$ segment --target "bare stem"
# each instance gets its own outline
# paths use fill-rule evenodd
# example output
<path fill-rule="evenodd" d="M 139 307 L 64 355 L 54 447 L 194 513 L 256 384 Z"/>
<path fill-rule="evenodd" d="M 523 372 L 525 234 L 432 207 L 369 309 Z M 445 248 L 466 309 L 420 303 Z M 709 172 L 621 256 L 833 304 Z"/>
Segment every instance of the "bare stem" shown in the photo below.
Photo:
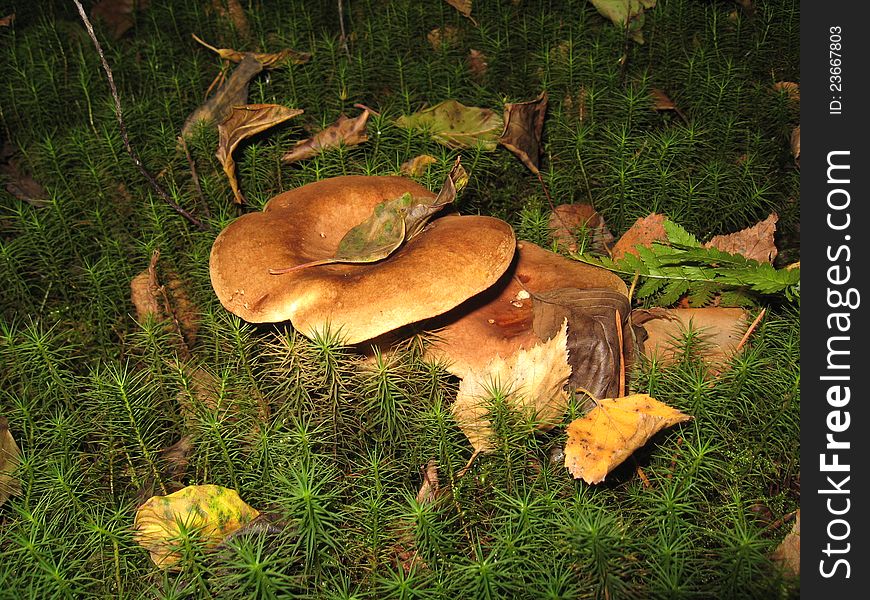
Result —
<path fill-rule="evenodd" d="M 98 53 L 103 68 L 106 74 L 111 93 L 114 101 L 114 109 L 119 125 L 120 131 L 125 149 L 135 165 L 157 195 L 175 211 L 199 229 L 205 229 L 204 225 L 195 217 L 175 202 L 159 184 L 155 178 L 145 167 L 137 153 L 131 146 L 125 123 L 123 119 L 119 95 L 114 80 L 112 71 L 106 59 L 101 46 L 96 36 L 91 23 L 79 0 L 73 0 L 91 39 Z"/>

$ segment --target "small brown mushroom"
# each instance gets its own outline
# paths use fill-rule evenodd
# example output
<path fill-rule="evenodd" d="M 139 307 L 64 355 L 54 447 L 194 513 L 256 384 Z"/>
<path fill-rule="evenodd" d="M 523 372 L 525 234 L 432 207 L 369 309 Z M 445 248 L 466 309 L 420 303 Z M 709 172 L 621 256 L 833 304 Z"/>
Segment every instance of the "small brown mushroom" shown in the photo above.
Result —
<path fill-rule="evenodd" d="M 449 312 L 426 323 L 425 327 L 436 331 L 437 339 L 427 352 L 428 359 L 443 361 L 450 372 L 461 378 L 480 370 L 496 355 L 507 358 L 521 349 L 530 349 L 543 340 L 535 333 L 533 325 L 535 295 L 561 288 L 605 288 L 627 296 L 627 286 L 618 276 L 607 270 L 585 264 L 546 250 L 530 242 L 524 241 L 517 244 L 517 253 L 512 265 L 494 286 Z"/>
<path fill-rule="evenodd" d="M 413 181 L 402 177 L 346 176 L 317 181 L 271 198 L 262 212 L 247 214 L 235 220 L 217 236 L 210 254 L 211 283 L 223 307 L 247 321 L 257 323 L 290 321 L 305 336 L 329 327 L 349 344 L 365 341 L 408 324 L 430 318 L 450 310 L 494 284 L 510 265 L 516 245 L 513 229 L 505 222 L 491 217 L 449 215 L 433 220 L 426 229 L 382 261 L 362 264 L 338 263 L 314 266 L 278 275 L 270 274 L 269 269 L 290 267 L 333 257 L 344 234 L 366 219 L 377 204 L 408 192 L 419 197 L 434 198 L 434 194 Z"/>

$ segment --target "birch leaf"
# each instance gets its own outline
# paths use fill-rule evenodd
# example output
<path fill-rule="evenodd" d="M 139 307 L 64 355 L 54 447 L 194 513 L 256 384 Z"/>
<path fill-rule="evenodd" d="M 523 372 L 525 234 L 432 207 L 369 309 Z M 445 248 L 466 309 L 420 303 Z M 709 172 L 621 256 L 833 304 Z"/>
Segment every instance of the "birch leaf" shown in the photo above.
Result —
<path fill-rule="evenodd" d="M 215 485 L 191 485 L 166 496 L 153 496 L 138 508 L 134 520 L 134 539 L 149 551 L 153 562 L 160 567 L 173 567 L 181 558 L 176 548 L 179 538 L 186 532 L 197 531 L 198 539 L 205 542 L 206 547 L 214 547 L 232 533 L 258 516 L 259 512 L 246 504 L 235 490 Z"/>
<path fill-rule="evenodd" d="M 644 10 L 655 6 L 657 0 L 590 0 L 599 12 L 618 27 L 626 29 L 630 37 L 638 43 L 644 43 L 641 29 L 644 23 Z"/>
<path fill-rule="evenodd" d="M 337 121 L 312 137 L 297 143 L 295 147 L 282 156 L 282 162 L 291 163 L 313 157 L 322 152 L 322 149 L 356 145 L 366 142 L 368 138 L 366 127 L 368 119 L 371 113 L 368 109 L 364 109 L 361 115 L 351 120 L 342 114 Z"/>
<path fill-rule="evenodd" d="M 488 151 L 496 148 L 500 133 L 504 128 L 504 120 L 491 109 L 466 106 L 455 100 L 450 99 L 413 114 L 400 117 L 395 123 L 400 127 L 425 131 L 437 142 L 452 148 L 473 148 L 479 146 Z"/>
<path fill-rule="evenodd" d="M 240 190 L 236 176 L 233 152 L 243 140 L 303 113 L 302 109 L 291 109 L 281 105 L 271 104 L 249 104 L 241 106 L 233 106 L 230 116 L 218 126 L 219 138 L 219 145 L 216 155 L 229 179 L 237 204 L 243 204 L 245 200 Z"/>
<path fill-rule="evenodd" d="M 600 400 L 595 407 L 586 414 L 570 423 L 567 429 L 568 438 L 565 448 L 565 466 L 576 479 L 582 478 L 586 483 L 593 484 L 603 481 L 607 474 L 643 445 L 656 433 L 665 428 L 690 419 L 691 417 L 645 394 L 635 394 L 627 397 Z"/>
<path fill-rule="evenodd" d="M 259 62 L 263 68 L 272 69 L 282 65 L 287 60 L 296 65 L 307 63 L 311 58 L 311 54 L 297 51 L 288 48 L 271 53 L 245 52 L 227 48 L 220 49 L 210 45 L 194 34 L 191 34 L 194 40 L 215 53 L 222 59 L 236 63 L 240 63 L 247 57 L 251 57 Z"/>
<path fill-rule="evenodd" d="M 545 90 L 535 100 L 519 103 L 509 103 L 505 105 L 504 116 L 504 129 L 498 141 L 518 157 L 533 174 L 539 174 L 542 132 L 548 101 L 547 94 Z"/>

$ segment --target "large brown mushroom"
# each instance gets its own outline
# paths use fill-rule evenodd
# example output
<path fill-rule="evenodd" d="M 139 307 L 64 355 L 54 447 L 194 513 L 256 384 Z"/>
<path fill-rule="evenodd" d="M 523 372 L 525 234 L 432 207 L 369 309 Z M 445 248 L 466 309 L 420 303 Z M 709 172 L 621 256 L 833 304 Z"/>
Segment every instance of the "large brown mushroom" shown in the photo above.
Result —
<path fill-rule="evenodd" d="M 344 176 L 319 181 L 283 193 L 271 199 L 262 212 L 246 214 L 233 222 L 215 239 L 210 258 L 211 283 L 223 307 L 247 321 L 255 323 L 290 321 L 297 330 L 309 336 L 328 327 L 350 344 L 368 340 L 397 328 L 444 313 L 494 284 L 510 265 L 516 246 L 513 230 L 506 222 L 491 217 L 448 215 L 433 220 L 426 229 L 383 260 L 362 264 L 335 263 L 308 267 L 280 274 L 271 274 L 269 269 L 283 269 L 334 257 L 343 235 L 368 218 L 377 204 L 410 193 L 416 197 L 435 198 L 433 193 L 413 181 L 402 177 Z"/>

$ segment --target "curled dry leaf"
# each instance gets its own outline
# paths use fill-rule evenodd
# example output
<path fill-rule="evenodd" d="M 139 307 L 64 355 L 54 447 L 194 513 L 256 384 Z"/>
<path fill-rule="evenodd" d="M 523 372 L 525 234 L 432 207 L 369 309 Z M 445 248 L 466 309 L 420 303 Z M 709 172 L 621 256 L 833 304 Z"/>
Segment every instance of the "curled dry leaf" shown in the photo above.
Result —
<path fill-rule="evenodd" d="M 778 253 L 774 239 L 778 217 L 777 213 L 771 213 L 766 219 L 753 226 L 731 234 L 714 236 L 710 241 L 705 244 L 705 248 L 715 248 L 733 254 L 739 254 L 751 259 L 772 264 Z"/>
<path fill-rule="evenodd" d="M 245 503 L 234 490 L 215 485 L 192 485 L 168 495 L 152 497 L 138 508 L 134 520 L 134 539 L 149 551 L 152 561 L 159 567 L 172 568 L 181 558 L 177 548 L 179 538 L 183 533 L 197 532 L 197 539 L 204 542 L 207 547 L 214 547 L 234 531 L 257 517 L 260 513 Z"/>
<path fill-rule="evenodd" d="M 475 49 L 470 49 L 468 57 L 468 64 L 471 75 L 476 81 L 481 81 L 487 72 L 488 66 L 487 58 L 483 52 Z"/>
<path fill-rule="evenodd" d="M 485 452 L 492 449 L 491 440 L 493 433 L 489 419 L 489 400 L 495 388 L 509 393 L 508 401 L 513 409 L 536 421 L 540 429 L 550 429 L 559 421 L 567 406 L 567 395 L 563 387 L 572 373 L 568 361 L 568 325 L 566 320 L 552 339 L 538 344 L 528 350 L 522 349 L 506 359 L 498 356 L 490 360 L 480 371 L 471 371 L 461 380 L 457 398 L 452 407 L 452 412 L 459 426 L 477 452 Z"/>
<path fill-rule="evenodd" d="M 459 42 L 460 34 L 459 28 L 449 25 L 433 28 L 427 35 L 427 40 L 434 50 L 439 50 L 443 44 L 450 47 L 456 46 Z"/>
<path fill-rule="evenodd" d="M 800 508 L 795 513 L 795 522 L 791 530 L 785 537 L 778 547 L 774 551 L 771 556 L 774 561 L 779 564 L 786 573 L 795 577 L 800 577 L 800 547 L 801 543 L 800 528 Z"/>
<path fill-rule="evenodd" d="M 585 238 L 591 243 L 584 251 L 600 254 L 609 254 L 614 240 L 602 216 L 589 204 L 563 204 L 556 207 L 549 219 L 549 227 L 552 231 L 552 239 L 561 250 L 573 253 L 578 251 L 578 234 L 586 232 Z"/>
<path fill-rule="evenodd" d="M 0 416 L 0 505 L 1 507 L 10 496 L 19 495 L 21 491 L 20 481 L 14 475 L 20 460 L 20 450 L 8 427 L 8 422 L 6 417 Z"/>
<path fill-rule="evenodd" d="M 612 259 L 619 260 L 627 254 L 637 254 L 635 247 L 639 245 L 649 247 L 654 241 L 667 241 L 668 237 L 664 226 L 665 216 L 653 213 L 645 217 L 639 218 L 620 238 L 612 248 Z"/>
<path fill-rule="evenodd" d="M 797 126 L 792 130 L 790 138 L 790 145 L 792 153 L 794 157 L 795 162 L 799 168 L 800 164 L 800 126 Z"/>
<path fill-rule="evenodd" d="M 123 36 L 135 23 L 135 13 L 148 8 L 151 0 L 100 0 L 91 8 L 91 17 L 95 20 L 101 21 L 106 27 L 111 38 L 116 40 Z"/>
<path fill-rule="evenodd" d="M 423 481 L 416 497 L 417 502 L 422 504 L 434 502 L 440 491 L 437 460 L 431 459 L 427 462 L 425 467 L 421 468 Z"/>
<path fill-rule="evenodd" d="M 236 63 L 241 63 L 245 58 L 250 56 L 259 62 L 266 69 L 272 69 L 282 65 L 288 60 L 293 64 L 299 65 L 307 63 L 311 58 L 311 54 L 297 51 L 288 48 L 272 53 L 243 52 L 232 49 L 219 49 L 207 43 L 194 34 L 191 34 L 194 40 L 210 50 L 218 54 L 220 58 L 226 60 Z"/>
<path fill-rule="evenodd" d="M 539 174 L 542 132 L 548 101 L 547 91 L 543 91 L 535 100 L 519 103 L 505 103 L 504 118 L 504 130 L 497 141 L 510 150 L 535 174 Z"/>
<path fill-rule="evenodd" d="M 458 11 L 464 16 L 471 19 L 472 4 L 472 0 L 445 0 L 447 3 Z"/>
<path fill-rule="evenodd" d="M 47 193 L 43 187 L 22 169 L 16 156 L 17 149 L 7 141 L 0 150 L 0 177 L 6 178 L 5 188 L 11 195 L 35 207 L 40 208 L 46 206 L 49 202 Z"/>
<path fill-rule="evenodd" d="M 596 406 L 585 415 L 571 422 L 567 429 L 568 439 L 564 450 L 566 467 L 575 479 L 582 479 L 590 485 L 603 481 L 607 474 L 643 445 L 656 433 L 667 427 L 690 419 L 691 417 L 645 394 L 635 394 L 627 397 L 604 399 L 596 402 Z"/>
<path fill-rule="evenodd" d="M 500 116 L 490 109 L 466 106 L 452 99 L 410 115 L 405 115 L 396 120 L 397 125 L 404 128 L 421 130 L 430 134 L 435 141 L 452 148 L 473 148 L 479 146 L 485 150 L 494 150 L 497 145 L 500 132 L 504 129 L 504 121 Z"/>
<path fill-rule="evenodd" d="M 651 95 L 653 102 L 653 108 L 658 111 L 675 110 L 676 106 L 669 96 L 662 90 L 658 88 L 651 88 Z"/>
<path fill-rule="evenodd" d="M 351 146 L 363 143 L 368 140 L 366 125 L 371 113 L 369 109 L 364 109 L 361 115 L 353 119 L 341 115 L 337 121 L 310 138 L 300 141 L 289 151 L 282 156 L 282 162 L 291 163 L 306 159 L 315 156 L 327 148 L 336 148 L 342 146 Z"/>
<path fill-rule="evenodd" d="M 215 93 L 189 116 L 182 128 L 181 135 L 186 138 L 190 136 L 199 123 L 220 123 L 230 116 L 234 106 L 246 105 L 247 101 L 249 83 L 264 67 L 254 56 L 249 55 L 244 57 L 240 63 L 224 81 Z"/>
<path fill-rule="evenodd" d="M 425 154 L 416 157 L 405 162 L 400 166 L 400 174 L 410 177 L 420 177 L 427 171 L 430 165 L 435 163 L 439 160 L 435 157 L 430 155 Z"/>
<path fill-rule="evenodd" d="M 0 27 L 6 27 L 11 26 L 15 19 L 15 13 L 12 13 L 4 17 L 0 18 Z"/>
<path fill-rule="evenodd" d="M 291 109 L 282 105 L 270 104 L 248 104 L 241 106 L 234 106 L 229 117 L 218 125 L 219 139 L 219 145 L 216 155 L 229 179 L 236 204 L 243 204 L 245 200 L 240 190 L 236 176 L 233 152 L 240 143 L 247 138 L 303 113 L 302 109 Z"/>

